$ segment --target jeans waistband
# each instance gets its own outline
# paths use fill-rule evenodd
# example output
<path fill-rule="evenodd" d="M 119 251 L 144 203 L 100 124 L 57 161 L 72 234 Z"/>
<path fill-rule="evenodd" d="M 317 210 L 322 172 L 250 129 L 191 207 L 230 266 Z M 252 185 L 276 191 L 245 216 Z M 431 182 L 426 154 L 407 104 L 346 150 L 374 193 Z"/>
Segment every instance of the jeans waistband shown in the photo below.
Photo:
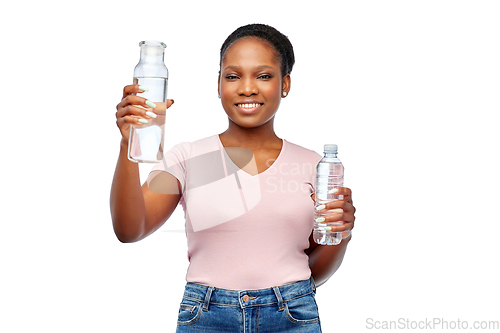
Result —
<path fill-rule="evenodd" d="M 315 292 L 316 288 L 312 277 L 309 279 L 267 289 L 245 290 L 228 290 L 200 284 L 187 282 L 183 296 L 185 297 L 203 302 L 203 310 L 208 310 L 209 304 L 215 304 L 242 307 L 240 308 L 278 303 L 280 310 L 283 308 L 283 303 L 289 300 L 303 296 Z"/>

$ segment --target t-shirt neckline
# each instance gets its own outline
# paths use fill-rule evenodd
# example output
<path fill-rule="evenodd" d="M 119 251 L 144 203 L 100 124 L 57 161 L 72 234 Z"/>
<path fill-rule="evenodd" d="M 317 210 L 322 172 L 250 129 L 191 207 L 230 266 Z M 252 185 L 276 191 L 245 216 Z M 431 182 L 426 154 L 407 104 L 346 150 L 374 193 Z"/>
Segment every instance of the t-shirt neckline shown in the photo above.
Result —
<path fill-rule="evenodd" d="M 252 175 L 245 171 L 241 169 L 240 169 L 242 172 L 250 177 L 258 177 L 268 173 L 269 170 L 276 167 L 277 163 L 281 160 L 285 152 L 287 144 L 287 141 L 284 139 L 282 139 L 282 145 L 281 150 L 278 156 L 270 166 L 265 170 L 261 172 L 254 175 Z M 218 134 L 214 134 L 215 138 L 216 139 L 220 149 L 230 162 L 231 163 L 237 167 L 228 155 L 222 143 Z"/>

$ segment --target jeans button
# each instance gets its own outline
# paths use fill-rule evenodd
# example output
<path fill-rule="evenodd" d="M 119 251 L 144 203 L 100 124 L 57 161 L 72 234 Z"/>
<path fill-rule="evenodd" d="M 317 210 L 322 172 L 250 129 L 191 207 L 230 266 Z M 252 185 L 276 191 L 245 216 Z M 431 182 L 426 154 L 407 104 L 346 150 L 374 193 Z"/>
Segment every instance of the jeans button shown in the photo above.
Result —
<path fill-rule="evenodd" d="M 249 300 L 249 296 L 248 295 L 244 295 L 242 298 L 242 299 L 244 302 L 248 302 Z"/>

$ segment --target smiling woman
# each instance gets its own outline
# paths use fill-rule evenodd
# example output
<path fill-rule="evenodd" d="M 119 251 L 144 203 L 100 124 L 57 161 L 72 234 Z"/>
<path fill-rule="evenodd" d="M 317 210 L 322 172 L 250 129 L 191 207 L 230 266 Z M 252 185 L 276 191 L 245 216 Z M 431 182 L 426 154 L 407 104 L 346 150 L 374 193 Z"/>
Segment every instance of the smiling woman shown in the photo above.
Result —
<path fill-rule="evenodd" d="M 123 137 L 111 194 L 111 208 L 115 233 L 122 243 L 142 240 L 159 228 L 170 216 L 180 202 L 185 212 L 189 264 L 184 295 L 179 310 L 177 332 L 211 331 L 321 332 L 319 316 L 315 300 L 316 284 L 321 285 L 335 272 L 342 262 L 354 223 L 354 210 L 349 189 L 342 189 L 346 201 L 339 201 L 337 209 L 344 213 L 327 216 L 334 222 L 343 221 L 333 232 L 345 232 L 347 238 L 337 246 L 322 246 L 311 242 L 315 167 L 321 156 L 315 152 L 279 138 L 274 131 L 274 120 L 282 99 L 289 94 L 291 85 L 290 75 L 294 62 L 293 48 L 287 37 L 272 27 L 260 24 L 252 24 L 238 29 L 226 39 L 221 49 L 218 88 L 222 106 L 228 117 L 228 129 L 222 133 L 188 143 L 180 143 L 164 154 L 163 161 L 155 165 L 145 184 L 140 185 L 137 165 L 126 158 L 127 127 L 138 118 L 148 118 L 147 100 L 134 94 L 141 93 L 137 85 L 125 86 L 123 100 L 117 107 L 117 122 Z"/>

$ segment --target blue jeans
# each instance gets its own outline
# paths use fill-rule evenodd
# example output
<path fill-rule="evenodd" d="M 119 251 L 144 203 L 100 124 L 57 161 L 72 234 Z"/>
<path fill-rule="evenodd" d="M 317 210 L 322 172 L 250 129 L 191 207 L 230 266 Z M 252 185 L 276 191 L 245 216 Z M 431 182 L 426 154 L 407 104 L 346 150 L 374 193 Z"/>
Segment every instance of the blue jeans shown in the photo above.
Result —
<path fill-rule="evenodd" d="M 318 310 L 315 298 L 315 287 L 313 278 L 306 280 L 268 289 L 248 290 L 227 290 L 194 283 L 187 283 L 179 311 L 177 333 L 193 332 L 272 333 L 287 332 L 304 333 L 316 333 L 321 332 Z"/>

